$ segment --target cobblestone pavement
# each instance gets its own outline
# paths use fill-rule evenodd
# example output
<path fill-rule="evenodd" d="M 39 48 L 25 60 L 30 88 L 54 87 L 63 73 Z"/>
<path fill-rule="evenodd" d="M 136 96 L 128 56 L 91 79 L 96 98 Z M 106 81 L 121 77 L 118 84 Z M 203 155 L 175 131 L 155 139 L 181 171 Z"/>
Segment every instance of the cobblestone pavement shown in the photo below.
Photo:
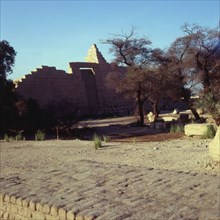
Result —
<path fill-rule="evenodd" d="M 3 173 L 1 176 L 0 189 L 2 193 L 13 195 L 27 199 L 63 208 L 66 210 L 73 210 L 79 220 L 81 216 L 89 216 L 98 220 L 156 220 L 167 219 L 171 220 L 184 219 L 196 219 L 205 220 L 220 219 L 220 179 L 218 174 L 208 174 L 189 171 L 161 169 L 156 168 L 105 163 L 86 159 L 81 160 L 73 160 L 69 163 L 63 160 L 64 166 L 54 164 L 47 167 L 45 162 L 38 166 L 27 169 L 22 172 Z M 37 161 L 37 157 L 33 155 L 33 161 Z M 38 158 L 40 162 L 43 158 Z M 42 160 L 46 160 L 45 156 Z"/>

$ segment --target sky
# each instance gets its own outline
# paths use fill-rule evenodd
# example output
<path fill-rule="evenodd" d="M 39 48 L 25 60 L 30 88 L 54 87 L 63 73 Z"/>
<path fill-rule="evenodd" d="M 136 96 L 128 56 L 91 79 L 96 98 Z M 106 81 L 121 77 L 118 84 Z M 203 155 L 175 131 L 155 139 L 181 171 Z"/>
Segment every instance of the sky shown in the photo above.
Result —
<path fill-rule="evenodd" d="M 58 69 L 68 71 L 68 62 L 84 62 L 84 59 L 90 46 L 95 43 L 108 62 L 113 61 L 113 55 L 109 53 L 110 45 L 103 44 L 102 41 L 113 36 L 112 34 L 128 33 L 134 27 L 138 36 L 144 36 L 151 40 L 153 48 L 158 47 L 162 49 L 168 48 L 175 39 L 183 35 L 181 28 L 184 23 L 197 24 L 207 27 L 213 28 L 218 26 L 220 18 L 220 0 L 151 0 L 144 0 L 140 1 L 136 0 L 99 0 L 95 1 L 89 0 L 82 0 L 78 1 L 72 0 L 28 0 L 24 1 L 16 0 L 0 0 L 0 40 L 7 40 L 17 53 L 13 73 L 8 77 L 14 80 L 19 78 L 42 65 L 54 66 Z"/>

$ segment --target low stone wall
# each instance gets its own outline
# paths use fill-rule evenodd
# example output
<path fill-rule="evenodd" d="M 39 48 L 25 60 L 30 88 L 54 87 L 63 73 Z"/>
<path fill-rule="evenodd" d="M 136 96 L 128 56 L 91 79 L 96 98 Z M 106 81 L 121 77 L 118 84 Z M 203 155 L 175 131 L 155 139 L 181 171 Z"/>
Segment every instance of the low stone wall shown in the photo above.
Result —
<path fill-rule="evenodd" d="M 1 193 L 0 194 L 0 219 L 13 220 L 18 220 L 22 219 L 31 220 L 31 219 L 36 220 L 78 220 L 82 219 L 91 220 L 94 218 L 91 216 L 75 216 L 75 215 L 74 211 L 70 210 L 66 210 L 61 207 L 49 206 L 51 205 L 41 203 L 41 202 L 20 198 L 15 196 L 11 196 L 7 194 L 5 195 Z"/>

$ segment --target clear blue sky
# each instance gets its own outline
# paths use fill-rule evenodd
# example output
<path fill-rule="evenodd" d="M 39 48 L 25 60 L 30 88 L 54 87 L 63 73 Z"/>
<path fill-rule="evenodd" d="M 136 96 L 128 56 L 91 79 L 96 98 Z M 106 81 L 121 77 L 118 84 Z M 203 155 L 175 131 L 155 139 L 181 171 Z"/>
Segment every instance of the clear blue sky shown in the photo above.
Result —
<path fill-rule="evenodd" d="M 186 22 L 193 23 L 209 27 L 217 27 L 219 20 L 219 10 L 220 5 L 219 0 L 195 0 L 184 1 L 176 0 L 171 1 L 165 0 L 126 1 L 100 0 L 96 1 L 86 0 L 77 1 L 71 0 L 67 1 L 63 0 L 57 1 L 43 1 L 37 0 L 33 1 L 5 0 L 1 0 L 1 24 L 0 28 L 1 40 L 7 40 L 14 47 L 17 52 L 16 61 L 13 73 L 9 78 L 16 79 L 43 65 L 55 66 L 59 69 L 68 70 L 68 62 L 79 61 L 84 61 L 88 48 L 95 42 L 98 47 L 109 63 L 112 59 L 112 55 L 108 51 L 110 46 L 101 44 L 100 40 L 108 38 L 111 33 L 129 32 L 132 26 L 136 27 L 136 31 L 140 36 L 145 35 L 152 41 L 154 47 L 166 48 L 178 37 L 182 35 L 180 27 Z"/>

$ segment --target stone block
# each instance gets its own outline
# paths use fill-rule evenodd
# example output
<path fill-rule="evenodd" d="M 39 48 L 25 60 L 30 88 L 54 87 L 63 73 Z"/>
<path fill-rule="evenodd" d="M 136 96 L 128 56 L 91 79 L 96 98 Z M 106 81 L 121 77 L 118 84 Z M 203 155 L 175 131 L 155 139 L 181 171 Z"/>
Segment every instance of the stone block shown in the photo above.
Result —
<path fill-rule="evenodd" d="M 218 127 L 218 129 L 214 138 L 210 144 L 209 145 L 209 152 L 210 158 L 211 156 L 213 160 L 220 162 L 220 127 Z"/>
<path fill-rule="evenodd" d="M 16 201 L 16 205 L 21 206 L 22 206 L 22 199 L 21 198 L 17 198 Z M 27 205 L 25 206 L 23 207 L 26 207 L 28 206 L 28 203 L 26 201 Z M 25 201 L 25 200 L 24 199 L 24 201 Z"/>
<path fill-rule="evenodd" d="M 49 215 L 50 214 L 46 214 L 46 216 L 45 214 L 46 220 L 59 220 L 59 219 L 58 215 L 57 217 Z"/>
<path fill-rule="evenodd" d="M 201 136 L 205 134 L 209 126 L 214 126 L 210 124 L 188 124 L 184 126 L 185 134 L 185 135 L 190 136 Z"/>
<path fill-rule="evenodd" d="M 79 213 L 78 215 L 77 213 L 75 220 L 84 220 L 84 215 L 83 215 Z"/>
<path fill-rule="evenodd" d="M 4 194 L 0 193 L 0 201 L 2 201 L 3 203 L 4 198 Z"/>
<path fill-rule="evenodd" d="M 10 196 L 9 195 L 5 195 L 4 200 L 5 202 L 9 202 L 10 200 Z"/>
<path fill-rule="evenodd" d="M 28 207 L 28 203 L 29 204 L 27 200 L 21 200 L 22 206 L 24 207 Z M 16 202 L 17 205 L 20 205 L 20 198 L 18 198 Z"/>
<path fill-rule="evenodd" d="M 45 215 L 41 212 L 37 211 L 34 211 L 32 214 L 32 218 L 38 220 L 38 219 L 41 220 L 46 220 L 46 219 Z"/>
<path fill-rule="evenodd" d="M 12 206 L 11 208 L 11 212 L 16 213 L 17 213 L 17 206 Z"/>
<path fill-rule="evenodd" d="M 36 210 L 36 204 L 32 201 L 30 201 L 29 204 L 30 209 L 34 211 Z"/>
<path fill-rule="evenodd" d="M 8 219 L 9 217 L 9 213 L 7 212 L 6 211 L 3 215 L 3 219 Z"/>
<path fill-rule="evenodd" d="M 74 212 L 72 211 L 68 211 L 67 214 L 67 220 L 74 220 L 75 218 Z"/>
<path fill-rule="evenodd" d="M 176 121 L 177 119 L 177 117 L 171 116 L 163 116 L 162 118 L 165 122 Z"/>
<path fill-rule="evenodd" d="M 14 220 L 15 218 L 15 213 L 11 213 L 13 212 L 9 213 L 9 218 L 10 220 Z"/>
<path fill-rule="evenodd" d="M 10 213 L 12 205 L 12 204 L 8 202 L 6 208 L 6 212 L 9 212 Z"/>
<path fill-rule="evenodd" d="M 58 208 L 54 206 L 52 206 L 50 210 L 50 214 L 55 217 L 58 216 Z"/>
<path fill-rule="evenodd" d="M 37 203 L 36 206 L 36 210 L 38 211 L 42 211 L 43 209 L 43 205 L 41 203 Z"/>
<path fill-rule="evenodd" d="M 21 218 L 21 215 L 17 214 L 13 215 L 16 217 L 13 219 L 17 220 L 21 220 L 22 216 Z"/>
<path fill-rule="evenodd" d="M 66 220 L 66 210 L 65 210 L 62 208 L 61 207 L 58 211 L 58 215 L 60 220 Z"/>
<path fill-rule="evenodd" d="M 43 206 L 43 213 L 48 214 L 50 213 L 50 206 L 46 204 Z"/>
<path fill-rule="evenodd" d="M 15 204 L 16 202 L 16 197 L 15 196 L 11 196 L 10 200 L 12 204 Z"/>

